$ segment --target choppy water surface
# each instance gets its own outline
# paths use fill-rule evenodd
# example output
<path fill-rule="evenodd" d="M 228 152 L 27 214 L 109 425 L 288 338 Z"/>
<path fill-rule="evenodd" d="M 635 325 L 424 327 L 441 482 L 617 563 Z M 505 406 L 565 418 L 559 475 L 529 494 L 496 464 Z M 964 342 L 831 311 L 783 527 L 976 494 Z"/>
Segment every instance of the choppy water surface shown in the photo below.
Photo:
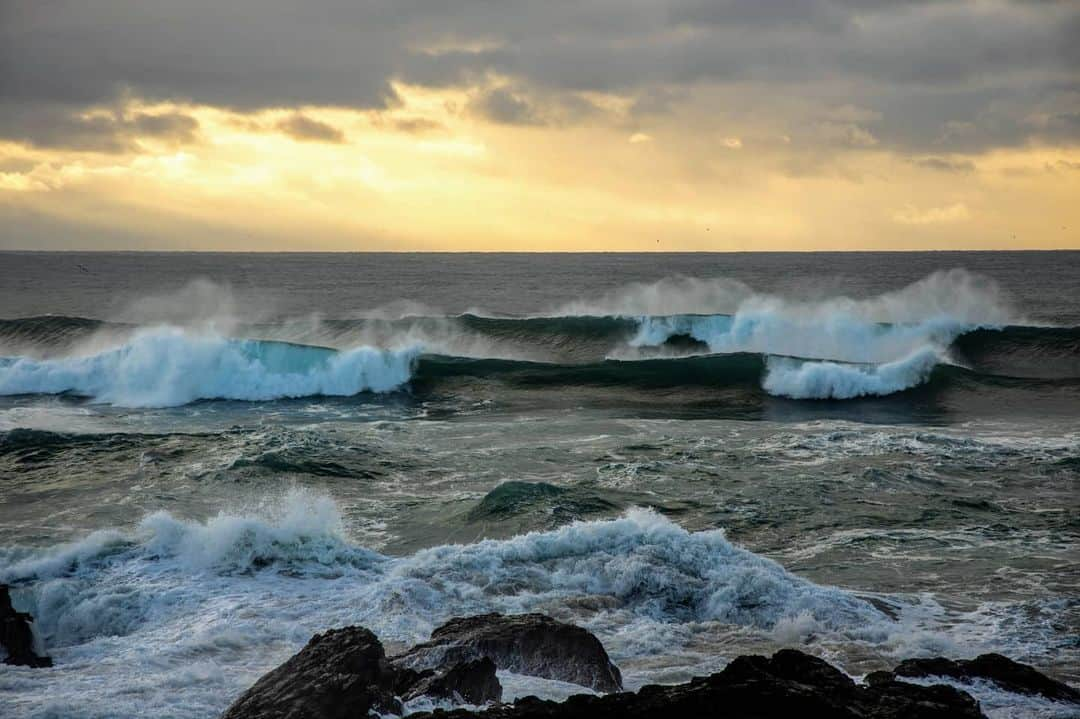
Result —
<path fill-rule="evenodd" d="M 1080 256 L 1075 253 L 877 256 L 619 256 L 553 257 L 4 255 L 0 356 L 0 580 L 14 584 L 16 605 L 32 612 L 55 669 L 0 669 L 0 699 L 15 717 L 214 716 L 260 675 L 326 627 L 362 622 L 394 646 L 421 639 L 448 617 L 483 611 L 541 611 L 585 625 L 601 636 L 631 687 L 714 671 L 738 654 L 796 645 L 837 662 L 855 676 L 911 656 L 999 651 L 1072 681 L 1080 680 L 1080 442 Z M 1061 707 L 986 697 L 996 715 L 1066 715 Z"/>

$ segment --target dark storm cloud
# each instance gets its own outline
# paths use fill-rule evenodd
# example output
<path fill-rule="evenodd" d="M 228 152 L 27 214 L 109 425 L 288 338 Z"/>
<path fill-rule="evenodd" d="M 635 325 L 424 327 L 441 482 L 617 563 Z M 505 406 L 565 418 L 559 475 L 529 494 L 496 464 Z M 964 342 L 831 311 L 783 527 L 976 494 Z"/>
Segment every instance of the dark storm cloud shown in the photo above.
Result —
<path fill-rule="evenodd" d="M 130 125 L 138 134 L 159 137 L 169 137 L 181 142 L 190 142 L 194 140 L 196 132 L 199 126 L 196 119 L 185 114 L 173 112 L 156 114 L 150 113 L 139 113 L 129 120 Z"/>
<path fill-rule="evenodd" d="M 499 87 L 486 92 L 470 102 L 469 107 L 472 111 L 493 121 L 504 124 L 529 125 L 544 124 L 542 120 L 528 100 L 505 87 Z"/>
<path fill-rule="evenodd" d="M 295 139 L 303 141 L 313 141 L 335 143 L 341 143 L 345 141 L 344 133 L 339 129 L 330 125 L 307 117 L 299 113 L 297 113 L 280 122 L 276 126 L 278 130 Z"/>
<path fill-rule="evenodd" d="M 198 135 L 199 124 L 195 118 L 177 112 L 125 114 L 114 108 L 85 113 L 82 109 L 69 104 L 51 103 L 11 103 L 0 107 L 0 137 L 11 139 L 39 147 L 59 147 L 104 153 L 121 152 L 134 148 L 139 137 L 179 144 L 194 142 Z"/>
<path fill-rule="evenodd" d="M 691 0 L 673 7 L 670 16 L 673 22 L 694 26 L 702 24 L 729 27 L 735 25 L 747 28 L 763 28 L 770 29 L 800 27 L 811 27 L 819 30 L 834 31 L 843 29 L 850 21 L 850 15 L 842 5 L 820 0 L 805 0 L 801 2 L 763 2 L 759 0 Z"/>
<path fill-rule="evenodd" d="M 161 0 L 32 1 L 0 0 L 0 116 L 0 131 L 10 137 L 11 117 L 37 107 L 44 112 L 109 103 L 124 92 L 148 99 L 188 100 L 239 109 L 328 105 L 373 109 L 394 105 L 394 79 L 433 87 L 466 84 L 483 88 L 495 76 L 512 79 L 514 91 L 484 88 L 471 109 L 496 122 L 533 124 L 549 114 L 534 98 L 564 106 L 581 91 L 615 92 L 642 99 L 639 107 L 661 112 L 660 98 L 690 101 L 699 85 L 756 87 L 755 101 L 763 114 L 772 111 L 767 92 L 816 104 L 837 102 L 874 109 L 881 116 L 869 130 L 885 146 L 915 147 L 940 152 L 1022 142 L 1035 136 L 1080 141 L 1076 103 L 1062 86 L 1076 80 L 1080 63 L 1080 13 L 1075 2 L 997 2 L 849 0 L 609 0 L 539 2 L 471 0 L 312 0 L 306 3 L 259 0 L 165 2 Z M 62 128 L 53 117 L 55 143 L 67 131 L 76 143 L 107 132 L 79 121 Z M 1061 107 L 1033 124 L 1034 108 L 1055 103 Z"/>
<path fill-rule="evenodd" d="M 143 0 L 50 0 L 43 2 L 2 1 L 0 28 L 0 97 L 5 102 L 47 101 L 86 104 L 110 99 L 127 88 L 148 99 L 188 99 L 227 107 L 246 108 L 299 104 L 382 105 L 393 95 L 388 85 L 397 40 L 366 25 L 362 5 L 345 17 L 336 17 L 331 2 L 323 0 L 291 7 L 285 3 L 242 0 L 231 2 Z"/>

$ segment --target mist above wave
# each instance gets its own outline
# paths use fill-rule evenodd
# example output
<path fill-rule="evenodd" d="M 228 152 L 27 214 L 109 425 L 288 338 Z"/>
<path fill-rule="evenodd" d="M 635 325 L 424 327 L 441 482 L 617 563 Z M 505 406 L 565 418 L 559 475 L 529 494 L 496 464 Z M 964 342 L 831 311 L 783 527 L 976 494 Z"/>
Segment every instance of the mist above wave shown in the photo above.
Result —
<path fill-rule="evenodd" d="M 232 339 L 212 334 L 197 334 L 173 327 L 140 330 L 120 346 L 89 355 L 38 360 L 26 357 L 0 359 L 0 394 L 53 394 L 72 392 L 106 403 L 131 407 L 166 407 L 186 404 L 201 399 L 264 400 L 315 395 L 349 396 L 364 391 L 387 392 L 408 381 L 418 349 L 386 350 L 364 347 L 338 352 L 324 348 Z"/>
<path fill-rule="evenodd" d="M 993 279 L 961 269 L 938 271 L 900 289 L 864 298 L 855 298 L 836 294 L 827 287 L 819 287 L 813 292 L 801 297 L 763 293 L 740 281 L 728 278 L 669 277 L 653 283 L 634 283 L 592 299 L 574 300 L 554 309 L 549 315 L 634 316 L 664 316 L 694 314 L 778 313 L 794 317 L 808 318 L 841 315 L 879 323 L 913 323 L 936 317 L 949 317 L 958 322 L 971 325 L 999 325 L 1017 321 L 1011 300 Z"/>
<path fill-rule="evenodd" d="M 847 592 L 815 584 L 792 574 L 778 564 L 728 542 L 721 530 L 689 532 L 651 511 L 633 510 L 615 520 L 577 522 L 552 531 L 532 532 L 509 539 L 433 547 L 405 557 L 388 557 L 348 542 L 338 510 L 330 498 L 295 489 L 270 506 L 254 513 L 223 512 L 202 522 L 177 518 L 165 511 L 146 516 L 132 535 L 106 530 L 0 568 L 0 580 L 31 585 L 35 613 L 49 643 L 64 646 L 117 632 L 116 621 L 132 632 L 132 622 L 166 621 L 189 601 L 207 601 L 197 576 L 211 582 L 261 571 L 285 578 L 352 576 L 337 600 L 346 612 L 351 606 L 365 622 L 395 626 L 393 635 L 452 615 L 483 611 L 520 611 L 581 596 L 606 597 L 612 608 L 651 620 L 667 622 L 714 621 L 769 629 L 781 621 L 806 616 L 825 627 L 841 630 L 884 619 L 878 610 Z M 135 600 L 132 616 L 100 611 L 103 606 L 129 606 Z M 159 601 L 145 588 L 170 586 Z M 177 606 L 176 591 L 189 595 Z"/>
<path fill-rule="evenodd" d="M 556 310 L 556 316 L 508 317 L 471 314 L 448 317 L 401 314 L 417 307 L 405 301 L 384 312 L 370 311 L 352 319 L 296 318 L 278 322 L 240 323 L 232 314 L 240 305 L 202 287 L 148 302 L 142 315 L 175 320 L 181 324 L 120 330 L 108 323 L 71 352 L 46 358 L 24 355 L 0 359 L 0 394 L 72 392 L 120 406 L 174 406 L 202 399 L 268 400 L 274 398 L 390 391 L 411 380 L 420 353 L 472 359 L 547 363 L 551 368 L 597 364 L 606 359 L 628 360 L 676 357 L 691 354 L 755 354 L 767 358 L 762 386 L 767 392 L 794 398 L 844 398 L 901 391 L 927 380 L 935 362 L 956 362 L 950 347 L 963 334 L 979 328 L 1000 328 L 1019 321 L 994 281 L 962 270 L 940 271 L 902 289 L 861 299 L 826 294 L 798 299 L 758 292 L 732 279 L 667 278 L 655 283 L 630 285 L 592 300 L 571 302 Z M 4 331 L 15 338 L 69 330 L 62 321 L 38 319 L 26 326 L 12 320 Z M 1030 364 L 1022 347 L 1012 354 Z M 997 362 L 991 347 L 980 354 Z M 222 308 L 224 319 L 212 314 L 215 307 Z M 742 379 L 717 377 L 718 384 Z"/>

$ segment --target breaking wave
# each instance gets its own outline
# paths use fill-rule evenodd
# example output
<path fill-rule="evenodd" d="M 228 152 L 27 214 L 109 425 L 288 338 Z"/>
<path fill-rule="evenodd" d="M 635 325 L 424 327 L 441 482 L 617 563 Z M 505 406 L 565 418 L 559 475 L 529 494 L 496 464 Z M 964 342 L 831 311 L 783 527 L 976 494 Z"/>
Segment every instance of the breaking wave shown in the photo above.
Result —
<path fill-rule="evenodd" d="M 875 366 L 863 367 L 830 362 L 801 362 L 787 358 L 770 358 L 767 365 L 768 369 L 763 381 L 763 388 L 772 394 L 798 399 L 846 399 L 869 395 L 886 395 L 912 388 L 927 381 L 940 359 L 934 349 L 924 348 L 902 359 Z"/>
<path fill-rule="evenodd" d="M 0 321 L 0 347 L 15 348 L 16 354 L 0 358 L 0 395 L 72 393 L 122 407 L 174 406 L 207 399 L 254 400 L 406 390 L 440 390 L 439 382 L 466 377 L 493 380 L 520 386 L 626 385 L 633 388 L 746 385 L 779 396 L 797 399 L 840 399 L 897 393 L 962 370 L 972 377 L 1075 381 L 1080 375 L 1080 328 L 1036 327 L 1018 324 L 993 282 L 959 270 L 937 273 L 898 291 L 864 299 L 837 297 L 796 301 L 757 292 L 736 281 L 675 278 L 648 285 L 632 285 L 592 301 L 570 303 L 549 316 L 513 317 L 467 314 L 449 317 L 404 316 L 232 325 L 235 337 L 170 327 L 141 328 L 78 318 L 42 317 Z"/>
<path fill-rule="evenodd" d="M 278 502 L 253 513 L 224 512 L 203 522 L 181 519 L 163 511 L 146 516 L 132 534 L 103 529 L 79 541 L 0 565 L 0 580 L 27 587 L 29 602 L 48 646 L 65 647 L 108 635 L 132 633 L 148 622 L 179 620 L 197 604 L 213 605 L 218 601 L 203 583 L 228 584 L 235 577 L 234 591 L 243 591 L 245 576 L 261 572 L 288 580 L 350 578 L 326 604 L 355 613 L 351 621 L 394 627 L 391 637 L 410 625 L 419 636 L 440 618 L 482 611 L 523 611 L 583 596 L 603 598 L 609 607 L 657 622 L 715 621 L 769 630 L 779 622 L 808 616 L 833 631 L 857 630 L 862 624 L 882 621 L 886 617 L 869 603 L 848 592 L 816 584 L 787 572 L 781 565 L 728 542 L 721 530 L 689 532 L 652 511 L 632 509 L 615 520 L 575 522 L 554 530 L 532 532 L 507 539 L 433 547 L 405 557 L 390 557 L 348 542 L 337 507 L 330 498 L 295 489 Z"/>
<path fill-rule="evenodd" d="M 363 391 L 387 392 L 408 381 L 418 349 L 392 351 L 365 347 L 340 352 L 325 348 L 285 343 L 230 339 L 211 335 L 191 334 L 177 328 L 158 328 L 139 332 L 121 346 L 91 355 L 40 360 L 24 357 L 0 359 L 0 394 L 50 394 L 71 393 L 88 396 L 100 402 L 131 407 L 161 407 L 182 405 L 202 399 L 265 400 L 316 395 L 350 396 Z"/>
<path fill-rule="evenodd" d="M 679 388 L 742 387 L 792 399 L 839 399 L 885 395 L 908 390 L 933 380 L 943 385 L 963 377 L 985 385 L 1009 379 L 1016 383 L 1075 382 L 1075 375 L 1043 371 L 1051 377 L 1011 377 L 956 364 L 947 346 L 909 342 L 914 347 L 896 359 L 874 362 L 864 355 L 857 361 L 770 354 L 751 349 L 737 351 L 730 332 L 711 335 L 704 354 L 687 354 L 668 347 L 667 352 L 600 358 L 585 362 L 558 362 L 426 354 L 420 346 L 402 349 L 356 348 L 346 350 L 265 340 L 241 340 L 187 334 L 175 328 L 141 332 L 119 347 L 86 356 L 39 359 L 24 357 L 0 358 L 0 394 L 75 394 L 103 403 L 127 407 L 171 407 L 211 399 L 255 401 L 312 396 L 349 396 L 364 392 L 386 393 L 402 390 L 437 393 L 464 379 L 495 382 L 508 387 L 535 389 L 579 386 L 614 387 L 642 390 Z M 731 317 L 689 318 L 651 318 L 638 332 L 656 338 L 660 349 L 689 325 L 693 338 L 707 333 L 697 327 L 731 327 Z M 898 350 L 902 345 L 899 331 L 886 340 Z M 726 342 L 731 352 L 714 352 L 720 342 Z"/>

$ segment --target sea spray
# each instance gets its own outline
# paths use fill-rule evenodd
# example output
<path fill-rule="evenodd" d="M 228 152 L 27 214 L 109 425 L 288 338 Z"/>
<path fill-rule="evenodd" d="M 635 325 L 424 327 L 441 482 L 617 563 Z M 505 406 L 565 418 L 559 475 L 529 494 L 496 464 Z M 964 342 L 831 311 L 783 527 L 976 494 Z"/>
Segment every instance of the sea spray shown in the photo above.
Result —
<path fill-rule="evenodd" d="M 421 638 L 434 622 L 457 615 L 490 611 L 514 612 L 533 611 L 581 596 L 606 597 L 612 609 L 649 622 L 674 623 L 709 621 L 768 629 L 788 617 L 811 616 L 822 629 L 841 631 L 884 620 L 880 612 L 848 592 L 812 583 L 786 571 L 781 565 L 728 542 L 721 530 L 690 532 L 652 511 L 635 509 L 614 520 L 576 522 L 551 531 L 536 531 L 507 539 L 437 546 L 403 557 L 389 557 L 353 544 L 345 539 L 337 506 L 327 497 L 305 490 L 291 490 L 274 505 L 253 514 L 222 512 L 202 522 L 180 519 L 163 510 L 144 517 L 133 534 L 100 533 L 0 569 L 0 579 L 27 587 L 33 596 L 33 607 L 50 647 L 70 646 L 112 634 L 127 634 L 148 623 L 192 622 L 207 602 L 218 604 L 222 591 L 235 595 L 230 602 L 246 602 L 245 591 L 262 592 L 279 581 L 285 593 L 290 582 L 335 582 L 334 594 L 318 601 L 323 610 L 381 629 L 392 637 Z M 214 609 L 228 614 L 240 606 Z"/>
<path fill-rule="evenodd" d="M 703 279 L 681 276 L 669 277 L 654 283 L 635 283 L 610 291 L 595 299 L 574 301 L 551 311 L 550 316 L 643 316 L 760 314 L 764 312 L 806 319 L 839 316 L 886 324 L 918 323 L 934 317 L 946 317 L 965 325 L 999 326 L 1023 321 L 1015 316 L 1011 300 L 995 281 L 985 276 L 959 269 L 935 272 L 900 289 L 864 298 L 838 296 L 826 289 L 807 297 L 785 296 L 760 292 L 739 281 L 723 277 Z"/>
<path fill-rule="evenodd" d="M 363 347 L 340 352 L 324 348 L 251 340 L 234 340 L 215 335 L 192 334 L 181 329 L 168 327 L 141 330 L 122 346 L 87 356 L 40 360 L 28 358 L 6 358 L 0 361 L 0 394 L 62 393 L 67 392 L 88 396 L 100 402 L 127 407 L 163 407 L 183 405 L 199 399 L 264 400 L 315 395 L 349 396 L 362 391 L 386 392 L 397 388 L 408 381 L 419 347 L 395 351 Z"/>
<path fill-rule="evenodd" d="M 261 514 L 240 514 L 223 511 L 203 522 L 178 519 L 166 511 L 155 512 L 143 518 L 139 526 L 146 548 L 155 554 L 172 557 L 190 571 L 245 572 L 273 565 L 302 567 L 346 565 L 367 566 L 382 560 L 379 555 L 363 548 L 350 545 L 345 538 L 340 512 L 335 502 L 328 496 L 298 488 L 288 491 L 280 501 L 271 505 Z"/>
<path fill-rule="evenodd" d="M 763 388 L 771 394 L 797 399 L 847 399 L 870 395 L 887 395 L 914 387 L 925 382 L 939 361 L 938 353 L 932 348 L 923 348 L 900 360 L 875 366 L 864 366 L 826 362 L 804 361 L 790 358 L 770 357 L 767 362 L 766 374 L 763 380 Z"/>
<path fill-rule="evenodd" d="M 883 324 L 848 315 L 796 317 L 781 311 L 741 311 L 735 315 L 644 317 L 638 319 L 638 331 L 628 343 L 633 347 L 654 347 L 662 345 L 673 337 L 683 335 L 704 343 L 711 352 L 728 354 L 745 352 L 829 360 L 852 363 L 876 363 L 892 361 L 928 345 L 945 348 L 959 335 L 971 328 L 948 316 L 934 317 L 913 324 Z"/>

